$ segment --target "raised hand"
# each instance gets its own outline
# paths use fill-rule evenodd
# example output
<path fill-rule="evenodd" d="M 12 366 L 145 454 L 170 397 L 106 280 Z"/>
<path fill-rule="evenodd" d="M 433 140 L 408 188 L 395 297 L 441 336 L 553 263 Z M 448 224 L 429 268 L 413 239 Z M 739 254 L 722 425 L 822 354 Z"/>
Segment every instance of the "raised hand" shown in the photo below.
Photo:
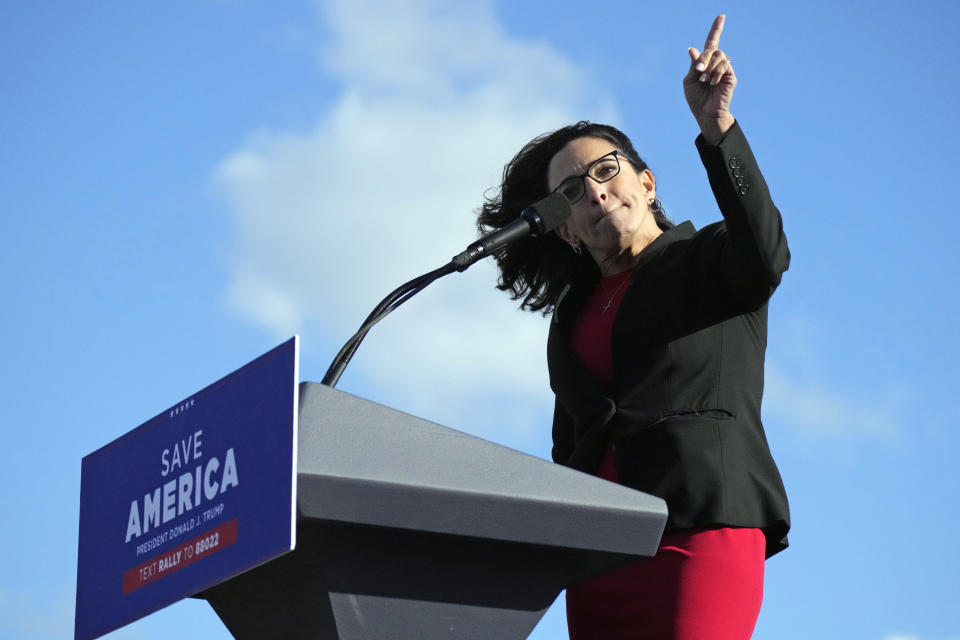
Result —
<path fill-rule="evenodd" d="M 711 143 L 717 143 L 733 124 L 734 119 L 730 112 L 730 105 L 737 81 L 730 59 L 719 47 L 719 41 L 725 21 L 725 15 L 719 15 L 714 21 L 707 36 L 702 53 L 692 46 L 688 50 L 691 62 L 689 70 L 683 80 L 684 91 L 687 102 L 706 140 Z"/>

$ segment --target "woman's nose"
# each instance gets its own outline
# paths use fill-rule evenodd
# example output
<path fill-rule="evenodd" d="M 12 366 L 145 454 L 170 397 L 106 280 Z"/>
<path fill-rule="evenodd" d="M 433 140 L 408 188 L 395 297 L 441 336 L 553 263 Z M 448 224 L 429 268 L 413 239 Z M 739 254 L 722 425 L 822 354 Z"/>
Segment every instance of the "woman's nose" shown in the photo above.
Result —
<path fill-rule="evenodd" d="M 606 201 L 607 197 L 607 183 L 599 183 L 589 178 L 585 179 L 585 199 L 592 203 L 598 204 Z"/>

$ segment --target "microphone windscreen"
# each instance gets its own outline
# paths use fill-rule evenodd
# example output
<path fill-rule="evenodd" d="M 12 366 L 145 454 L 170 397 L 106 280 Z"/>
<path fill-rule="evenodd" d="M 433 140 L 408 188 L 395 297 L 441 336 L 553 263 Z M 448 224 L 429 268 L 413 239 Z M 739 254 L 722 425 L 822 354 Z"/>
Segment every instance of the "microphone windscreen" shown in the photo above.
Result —
<path fill-rule="evenodd" d="M 532 210 L 536 213 L 540 220 L 538 233 L 536 235 L 544 234 L 554 229 L 567 220 L 571 214 L 571 206 L 567 198 L 558 192 L 553 192 L 548 196 L 531 205 L 527 210 Z"/>

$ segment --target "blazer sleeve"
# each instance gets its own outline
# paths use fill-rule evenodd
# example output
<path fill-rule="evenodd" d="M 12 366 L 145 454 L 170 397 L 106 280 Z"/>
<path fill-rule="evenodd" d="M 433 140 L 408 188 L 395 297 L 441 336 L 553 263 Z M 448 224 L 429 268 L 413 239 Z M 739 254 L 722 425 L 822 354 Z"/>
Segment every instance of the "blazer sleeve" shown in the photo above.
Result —
<path fill-rule="evenodd" d="M 560 403 L 559 399 L 555 399 L 555 406 L 553 418 L 552 439 L 553 439 L 552 456 L 553 461 L 560 464 L 567 464 L 575 447 L 574 436 L 574 427 L 572 419 Z"/>
<path fill-rule="evenodd" d="M 714 266 L 720 269 L 728 287 L 748 308 L 755 308 L 767 300 L 779 284 L 783 273 L 789 266 L 790 254 L 783 228 L 781 215 L 773 202 L 756 160 L 737 121 L 717 145 L 709 145 L 700 135 L 695 141 L 713 192 L 724 219 L 723 223 L 703 229 L 711 238 L 717 262 Z"/>

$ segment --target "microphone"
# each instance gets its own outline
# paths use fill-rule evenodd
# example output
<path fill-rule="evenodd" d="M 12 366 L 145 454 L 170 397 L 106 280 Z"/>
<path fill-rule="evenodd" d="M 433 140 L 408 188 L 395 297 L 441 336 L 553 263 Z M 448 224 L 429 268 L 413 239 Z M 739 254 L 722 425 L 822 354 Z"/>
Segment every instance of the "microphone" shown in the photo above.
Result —
<path fill-rule="evenodd" d="M 566 197 L 556 191 L 522 210 L 517 218 L 505 226 L 489 233 L 471 244 L 461 253 L 453 257 L 451 262 L 461 273 L 475 262 L 528 235 L 539 236 L 549 232 L 564 222 L 571 215 L 571 206 Z"/>

